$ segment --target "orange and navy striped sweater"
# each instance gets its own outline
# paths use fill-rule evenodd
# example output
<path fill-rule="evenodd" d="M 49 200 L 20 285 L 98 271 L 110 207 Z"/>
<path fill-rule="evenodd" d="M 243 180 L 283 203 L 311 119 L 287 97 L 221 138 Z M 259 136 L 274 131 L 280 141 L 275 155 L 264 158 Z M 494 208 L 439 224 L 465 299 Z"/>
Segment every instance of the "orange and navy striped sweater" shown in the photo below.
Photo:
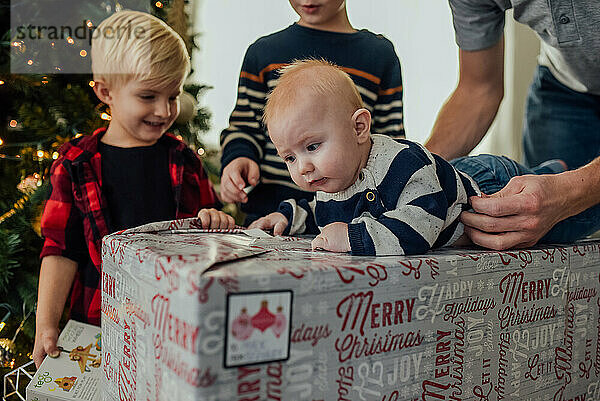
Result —
<path fill-rule="evenodd" d="M 317 30 L 294 24 L 281 31 L 260 38 L 249 47 L 244 58 L 239 80 L 237 101 L 229 121 L 229 127 L 221 132 L 222 168 L 237 157 L 247 157 L 257 162 L 260 167 L 261 183 L 250 193 L 248 202 L 241 207 L 248 215 L 248 222 L 276 210 L 280 202 L 287 199 L 312 199 L 314 194 L 302 191 L 293 183 L 287 169 L 270 140 L 261 119 L 267 93 L 275 86 L 279 68 L 296 60 L 308 58 L 323 58 L 338 65 L 350 75 L 360 92 L 365 106 L 373 116 L 372 133 L 386 135 L 396 139 L 404 137 L 401 67 L 392 43 L 384 37 L 363 29 L 353 33 L 342 33 Z"/>

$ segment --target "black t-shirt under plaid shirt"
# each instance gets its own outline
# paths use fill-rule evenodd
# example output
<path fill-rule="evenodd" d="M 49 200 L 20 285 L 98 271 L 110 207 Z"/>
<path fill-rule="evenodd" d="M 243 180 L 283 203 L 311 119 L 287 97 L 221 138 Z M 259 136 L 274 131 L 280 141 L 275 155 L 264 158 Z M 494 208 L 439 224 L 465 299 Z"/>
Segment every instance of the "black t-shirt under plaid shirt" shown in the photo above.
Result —
<path fill-rule="evenodd" d="M 103 191 L 107 200 L 111 221 L 111 231 L 116 231 L 158 221 L 171 220 L 175 214 L 175 206 L 169 171 L 168 149 L 163 142 L 158 142 L 154 145 L 129 148 L 124 148 L 108 145 L 100 142 L 98 148 L 102 158 Z"/>

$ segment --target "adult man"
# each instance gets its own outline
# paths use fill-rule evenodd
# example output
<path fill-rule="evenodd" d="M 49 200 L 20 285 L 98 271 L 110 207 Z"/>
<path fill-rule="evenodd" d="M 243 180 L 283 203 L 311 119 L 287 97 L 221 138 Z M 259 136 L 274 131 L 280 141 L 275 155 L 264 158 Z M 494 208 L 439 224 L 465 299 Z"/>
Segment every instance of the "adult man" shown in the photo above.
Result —
<path fill-rule="evenodd" d="M 528 99 L 524 132 L 525 163 L 531 166 L 549 159 L 562 159 L 574 170 L 555 175 L 516 177 L 501 191 L 489 197 L 472 198 L 472 206 L 479 214 L 464 212 L 462 217 L 467 233 L 476 244 L 496 249 L 530 246 L 541 239 L 552 240 L 552 231 L 571 228 L 563 220 L 576 221 L 585 235 L 600 229 L 600 93 L 600 37 L 597 20 L 600 13 L 600 3 L 595 0 L 450 0 L 457 42 L 460 48 L 460 75 L 459 84 L 440 112 L 426 147 L 448 159 L 468 154 L 482 138 L 492 122 L 503 96 L 503 28 L 506 9 L 513 8 L 515 19 L 531 27 L 542 40 L 538 69 Z"/>

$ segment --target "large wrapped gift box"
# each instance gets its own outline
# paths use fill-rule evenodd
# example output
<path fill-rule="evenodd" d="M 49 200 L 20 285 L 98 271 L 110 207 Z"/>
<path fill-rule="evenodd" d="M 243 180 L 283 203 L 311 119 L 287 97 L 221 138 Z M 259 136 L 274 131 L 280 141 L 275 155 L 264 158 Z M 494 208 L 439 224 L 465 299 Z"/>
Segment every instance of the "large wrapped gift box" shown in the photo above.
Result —
<path fill-rule="evenodd" d="M 207 400 L 211 401 L 298 400 L 396 401 L 401 400 L 600 400 L 600 331 L 599 308 L 600 242 L 589 241 L 567 246 L 550 246 L 504 252 L 444 248 L 421 256 L 360 257 L 322 252 L 311 252 L 309 239 L 264 237 L 253 231 L 210 232 L 199 229 L 195 219 L 149 225 L 108 236 L 103 241 L 102 301 L 103 359 L 103 392 L 106 400 Z"/>

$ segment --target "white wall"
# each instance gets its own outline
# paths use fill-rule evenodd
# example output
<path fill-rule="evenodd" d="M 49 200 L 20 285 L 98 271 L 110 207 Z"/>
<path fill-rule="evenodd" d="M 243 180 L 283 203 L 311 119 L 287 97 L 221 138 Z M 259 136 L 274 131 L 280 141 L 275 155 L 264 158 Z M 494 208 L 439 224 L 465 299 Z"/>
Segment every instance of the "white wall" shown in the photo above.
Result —
<path fill-rule="evenodd" d="M 366 28 L 377 33 L 383 33 L 394 45 L 403 69 L 405 126 L 408 138 L 422 143 L 428 136 L 439 108 L 457 83 L 458 59 L 448 3 L 443 0 L 379 0 L 375 2 L 360 0 L 348 0 L 347 5 L 350 21 L 355 28 Z M 192 80 L 214 86 L 202 100 L 213 113 L 211 132 L 203 138 L 210 144 L 217 144 L 220 131 L 228 125 L 228 117 L 235 103 L 237 82 L 243 56 L 246 48 L 260 36 L 282 29 L 298 19 L 287 0 L 196 0 L 194 16 L 195 22 L 194 31 L 202 33 L 198 41 L 201 50 L 193 56 L 195 72 Z"/>
<path fill-rule="evenodd" d="M 456 85 L 458 77 L 458 49 L 455 43 L 450 10 L 447 0 L 346 0 L 350 21 L 355 28 L 366 28 L 374 32 L 383 34 L 394 43 L 403 71 L 405 128 L 408 138 L 423 143 L 429 135 L 439 109 Z M 194 31 L 202 34 L 198 41 L 200 49 L 193 57 L 195 72 L 191 79 L 215 87 L 205 95 L 203 102 L 213 113 L 211 130 L 204 138 L 208 145 L 217 146 L 220 131 L 228 125 L 228 117 L 235 103 L 237 83 L 242 60 L 246 48 L 259 37 L 281 29 L 296 21 L 297 17 L 287 0 L 197 0 L 193 3 Z M 518 24 L 508 15 L 506 23 L 506 95 L 497 119 L 486 138 L 472 153 L 504 154 L 519 160 L 523 102 L 532 74 L 538 49 L 538 40 L 529 29 Z"/>

